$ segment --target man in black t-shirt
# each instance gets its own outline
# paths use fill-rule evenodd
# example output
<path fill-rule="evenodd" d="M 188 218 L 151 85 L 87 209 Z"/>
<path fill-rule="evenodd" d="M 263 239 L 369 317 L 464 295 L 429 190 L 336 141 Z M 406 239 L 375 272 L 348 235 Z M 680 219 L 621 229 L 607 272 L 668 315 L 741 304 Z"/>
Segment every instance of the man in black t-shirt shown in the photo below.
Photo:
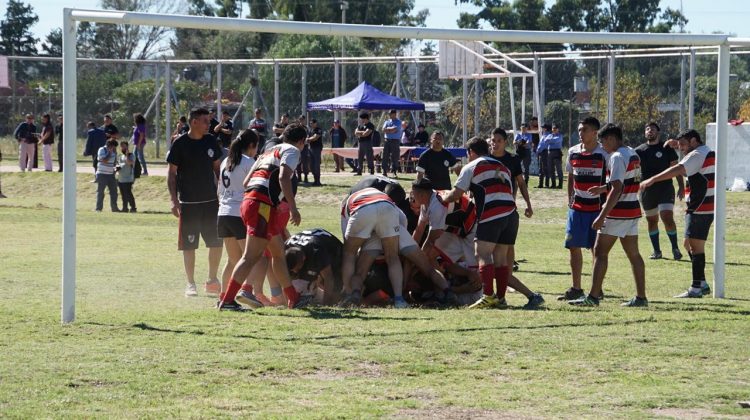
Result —
<path fill-rule="evenodd" d="M 460 169 L 457 159 L 448 150 L 443 147 L 443 134 L 439 130 L 432 133 L 430 140 L 431 147 L 420 155 L 416 168 L 417 174 L 417 180 L 424 178 L 430 179 L 436 190 L 450 190 L 452 186 L 450 178 L 450 170 L 453 169 L 457 174 Z"/>
<path fill-rule="evenodd" d="M 308 289 L 312 291 L 319 288 L 324 290 L 323 304 L 328 305 L 336 303 L 339 299 L 339 293 L 343 285 L 341 278 L 341 258 L 343 246 L 342 242 L 331 233 L 323 229 L 312 229 L 303 231 L 292 236 L 285 242 L 287 266 L 293 279 L 298 279 L 309 282 Z"/>
<path fill-rule="evenodd" d="M 199 236 L 202 236 L 205 244 L 209 249 L 209 278 L 205 285 L 205 292 L 218 295 L 222 288 L 217 276 L 222 250 L 222 242 L 217 235 L 217 218 L 218 210 L 217 187 L 222 151 L 216 140 L 208 131 L 210 122 L 208 110 L 201 108 L 191 110 L 189 119 L 190 129 L 188 133 L 175 139 L 165 160 L 169 163 L 167 180 L 172 206 L 172 212 L 179 220 L 178 249 L 183 252 L 183 258 L 188 284 L 185 292 L 185 296 L 197 296 L 194 278 L 195 251 L 198 247 Z"/>
<path fill-rule="evenodd" d="M 424 124 L 419 124 L 417 127 L 417 132 L 414 136 L 414 142 L 420 147 L 424 147 L 428 144 L 429 140 L 429 135 L 425 128 Z"/>
<path fill-rule="evenodd" d="M 369 121 L 370 117 L 368 113 L 364 112 L 359 115 L 360 120 L 360 124 L 355 131 L 354 135 L 358 140 L 358 166 L 356 175 L 362 175 L 365 159 L 367 159 L 367 164 L 370 174 L 374 174 L 374 160 L 373 151 L 372 136 L 375 130 L 375 126 Z"/>
<path fill-rule="evenodd" d="M 233 128 L 233 123 L 230 114 L 226 111 L 222 112 L 221 122 L 214 127 L 212 134 L 216 133 L 215 134 L 222 148 L 228 149 L 230 145 L 232 140 Z"/>
<path fill-rule="evenodd" d="M 674 259 L 679 261 L 682 257 L 677 241 L 677 235 L 673 212 L 675 197 L 675 191 L 671 179 L 659 182 L 643 190 L 640 199 L 648 224 L 649 236 L 654 250 L 649 259 L 662 259 L 662 254 L 659 242 L 659 230 L 658 223 L 660 216 L 671 244 Z M 679 159 L 675 151 L 669 147 L 664 147 L 664 143 L 659 140 L 660 130 L 658 124 L 652 121 L 645 126 L 646 143 L 641 144 L 635 150 L 641 160 L 641 179 L 648 179 L 677 164 Z M 684 197 L 684 186 L 682 176 L 677 177 L 678 187 L 677 196 L 681 201 Z"/>
<path fill-rule="evenodd" d="M 220 124 L 218 120 L 215 117 L 215 111 L 216 110 L 212 109 L 209 112 L 209 122 L 208 133 L 214 135 L 216 126 Z"/>
<path fill-rule="evenodd" d="M 111 117 L 108 113 L 104 117 L 104 125 L 100 128 L 104 131 L 107 140 L 113 139 L 117 140 L 120 136 L 118 128 L 114 125 Z"/>
<path fill-rule="evenodd" d="M 310 169 L 313 175 L 314 181 L 312 185 L 315 186 L 322 186 L 320 181 L 321 171 L 321 164 L 323 144 L 323 133 L 321 128 L 319 127 L 316 119 L 311 119 L 311 124 L 307 140 L 310 150 Z"/>

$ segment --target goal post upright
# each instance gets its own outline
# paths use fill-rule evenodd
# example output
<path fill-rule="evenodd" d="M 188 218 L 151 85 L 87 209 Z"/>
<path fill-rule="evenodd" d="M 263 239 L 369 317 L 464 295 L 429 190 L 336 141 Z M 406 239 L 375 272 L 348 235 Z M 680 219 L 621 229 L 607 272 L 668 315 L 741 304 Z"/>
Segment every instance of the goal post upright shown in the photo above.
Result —
<path fill-rule="evenodd" d="M 719 59 L 717 91 L 717 148 L 716 155 L 717 177 L 716 184 L 721 186 L 716 191 L 716 224 L 714 232 L 715 283 L 715 297 L 723 297 L 725 247 L 725 194 L 722 183 L 726 174 L 725 157 L 727 153 L 726 136 L 726 124 L 728 109 L 729 45 L 750 46 L 750 39 L 736 38 L 718 34 L 659 34 L 591 32 L 556 32 L 513 30 L 453 29 L 329 23 L 297 22 L 293 21 L 226 18 L 104 10 L 91 10 L 63 8 L 63 84 L 64 138 L 76 139 L 77 113 L 76 80 L 77 56 L 76 25 L 78 21 L 98 23 L 139 25 L 164 27 L 264 33 L 405 39 L 459 40 L 510 43 L 656 45 L 668 46 L 713 47 L 719 46 Z M 75 318 L 76 259 L 76 142 L 70 141 L 64 143 L 63 203 L 62 256 L 62 323 L 71 323 Z M 274 100 L 274 113 L 277 120 L 279 112 L 278 101 Z M 279 67 L 275 62 L 275 74 Z"/>

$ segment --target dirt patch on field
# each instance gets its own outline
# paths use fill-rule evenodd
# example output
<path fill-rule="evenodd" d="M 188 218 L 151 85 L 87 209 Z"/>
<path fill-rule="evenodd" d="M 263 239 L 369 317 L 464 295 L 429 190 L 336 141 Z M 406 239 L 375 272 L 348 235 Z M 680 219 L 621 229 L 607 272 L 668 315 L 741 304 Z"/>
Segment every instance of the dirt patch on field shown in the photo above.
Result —
<path fill-rule="evenodd" d="M 401 409 L 393 416 L 398 419 L 474 419 L 472 420 L 481 419 L 532 419 L 533 417 L 524 416 L 517 413 L 500 411 L 468 408 L 446 407 L 432 407 L 428 409 Z"/>
<path fill-rule="evenodd" d="M 358 364 L 355 368 L 348 370 L 341 370 L 329 368 L 321 368 L 314 371 L 297 374 L 282 373 L 271 370 L 260 373 L 258 376 L 269 379 L 285 381 L 286 380 L 300 380 L 333 381 L 351 378 L 379 378 L 385 376 L 382 366 L 376 363 L 364 362 Z"/>

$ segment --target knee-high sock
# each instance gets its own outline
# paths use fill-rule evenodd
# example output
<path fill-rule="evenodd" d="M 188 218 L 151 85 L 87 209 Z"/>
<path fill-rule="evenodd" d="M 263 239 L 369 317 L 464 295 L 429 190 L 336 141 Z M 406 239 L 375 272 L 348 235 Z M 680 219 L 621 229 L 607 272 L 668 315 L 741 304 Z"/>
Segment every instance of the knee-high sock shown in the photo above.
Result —
<path fill-rule="evenodd" d="M 493 285 L 493 281 L 495 276 L 495 269 L 493 265 L 490 264 L 486 265 L 479 265 L 479 272 L 483 285 L 483 293 L 486 295 L 494 295 Z"/>
<path fill-rule="evenodd" d="M 699 254 L 692 254 L 692 287 L 700 289 L 703 281 L 705 281 L 705 253 Z"/>
<path fill-rule="evenodd" d="M 653 247 L 654 251 L 654 252 L 658 253 L 662 251 L 660 250 L 659 237 L 659 231 L 658 229 L 654 231 L 649 231 L 649 237 Z"/>
<path fill-rule="evenodd" d="M 504 298 L 506 294 L 509 279 L 510 275 L 510 266 L 504 265 L 506 266 L 495 267 L 495 277 L 497 285 L 497 290 L 496 294 L 498 298 Z"/>

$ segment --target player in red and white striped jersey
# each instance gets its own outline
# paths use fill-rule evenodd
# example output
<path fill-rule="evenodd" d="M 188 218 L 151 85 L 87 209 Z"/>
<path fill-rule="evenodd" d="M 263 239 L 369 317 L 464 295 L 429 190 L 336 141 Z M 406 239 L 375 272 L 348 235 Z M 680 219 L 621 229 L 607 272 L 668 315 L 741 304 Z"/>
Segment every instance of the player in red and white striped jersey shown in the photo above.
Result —
<path fill-rule="evenodd" d="M 608 255 L 618 238 L 631 264 L 636 286 L 636 296 L 621 306 L 634 307 L 648 306 L 645 291 L 645 265 L 638 249 L 638 222 L 641 217 L 641 211 L 638 195 L 640 179 L 640 159 L 633 149 L 624 145 L 622 131 L 619 126 L 609 123 L 599 130 L 598 135 L 603 147 L 610 155 L 607 167 L 607 185 L 588 188 L 591 195 L 598 195 L 608 191 L 606 200 L 600 213 L 591 226 L 598 231 L 594 248 L 594 264 L 592 278 L 592 286 L 588 296 L 584 296 L 568 302 L 573 305 L 584 306 L 598 306 L 602 291 L 602 285 L 608 266 Z"/>
<path fill-rule="evenodd" d="M 687 205 L 685 218 L 686 232 L 685 246 L 691 258 L 692 264 L 692 283 L 690 288 L 685 292 L 674 297 L 683 298 L 699 298 L 710 293 L 710 289 L 705 278 L 705 244 L 714 217 L 715 155 L 701 140 L 700 134 L 695 130 L 691 129 L 679 134 L 676 140 L 671 139 L 665 142 L 665 146 L 674 147 L 678 146 L 684 157 L 678 164 L 642 182 L 641 189 L 645 189 L 657 182 L 669 179 L 673 177 L 688 176 L 688 184 L 685 192 Z"/>
<path fill-rule="evenodd" d="M 457 201 L 467 190 L 472 193 L 476 208 L 478 222 L 474 247 L 479 266 L 479 271 L 483 286 L 483 297 L 469 308 L 506 307 L 505 298 L 510 272 L 510 266 L 507 260 L 508 247 L 515 242 L 518 226 L 518 216 L 513 195 L 513 190 L 510 171 L 504 164 L 489 156 L 489 144 L 482 138 L 474 137 L 467 144 L 469 163 L 463 167 L 453 189 L 444 199 L 447 202 Z M 493 280 L 497 280 L 497 293 L 495 293 Z"/>
<path fill-rule="evenodd" d="M 581 281 L 583 265 L 583 248 L 593 251 L 596 236 L 596 232 L 592 227 L 594 219 L 598 216 L 604 201 L 602 195 L 592 195 L 587 191 L 592 187 L 604 185 L 606 181 L 606 165 L 609 155 L 598 142 L 597 133 L 600 127 L 599 119 L 588 117 L 579 122 L 578 131 L 581 142 L 569 149 L 567 166 L 568 178 L 567 190 L 568 194 L 568 212 L 567 217 L 565 247 L 569 250 L 572 279 L 572 286 L 557 298 L 565 301 L 577 299 L 584 295 Z"/>
<path fill-rule="evenodd" d="M 303 126 L 296 124 L 289 124 L 282 135 L 284 143 L 269 148 L 258 158 L 244 182 L 246 189 L 245 197 L 241 206 L 241 217 L 247 229 L 247 234 L 244 252 L 234 269 L 219 309 L 229 309 L 242 285 L 242 282 L 262 257 L 266 248 L 270 252 L 272 269 L 288 300 L 288 308 L 304 307 L 310 300 L 305 297 L 301 297 L 292 285 L 286 262 L 283 234 L 289 220 L 294 226 L 299 225 L 301 217 L 297 208 L 292 181 L 293 172 L 298 163 L 307 133 Z"/>

